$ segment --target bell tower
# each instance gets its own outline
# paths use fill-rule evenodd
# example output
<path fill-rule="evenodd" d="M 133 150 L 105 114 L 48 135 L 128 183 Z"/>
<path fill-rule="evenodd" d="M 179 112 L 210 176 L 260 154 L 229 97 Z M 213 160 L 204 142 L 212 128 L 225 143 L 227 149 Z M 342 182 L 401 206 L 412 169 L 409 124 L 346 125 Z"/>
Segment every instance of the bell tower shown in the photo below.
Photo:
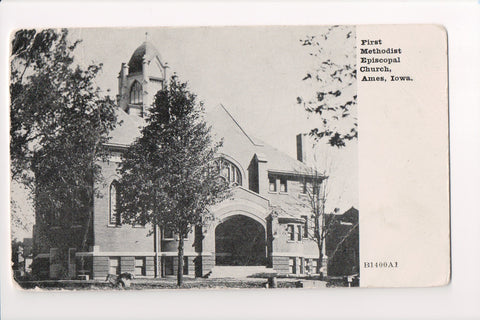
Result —
<path fill-rule="evenodd" d="M 156 93 L 164 88 L 166 77 L 166 64 L 164 64 L 158 51 L 149 41 L 144 41 L 133 53 L 128 63 L 122 63 L 118 78 L 118 87 L 117 102 L 118 106 L 128 113 L 136 116 L 143 117 L 147 114 L 154 101 L 154 97 Z"/>

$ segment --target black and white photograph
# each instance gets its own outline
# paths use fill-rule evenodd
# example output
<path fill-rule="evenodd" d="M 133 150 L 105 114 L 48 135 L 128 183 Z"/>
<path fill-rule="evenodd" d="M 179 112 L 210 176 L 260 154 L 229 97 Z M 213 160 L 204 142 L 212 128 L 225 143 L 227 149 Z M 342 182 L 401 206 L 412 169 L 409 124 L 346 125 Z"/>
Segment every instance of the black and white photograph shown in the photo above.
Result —
<path fill-rule="evenodd" d="M 480 185 L 478 124 L 480 117 L 478 86 L 480 7 L 478 1 L 447 2 L 403 1 L 221 1 L 61 1 L 2 0 L 0 4 L 0 97 L 3 182 L 0 281 L 0 318 L 5 319 L 341 319 L 469 319 L 479 317 L 480 216 L 475 211 Z"/>
<path fill-rule="evenodd" d="M 357 74 L 356 26 L 287 26 L 112 28 L 52 28 L 18 29 L 12 32 L 10 42 L 10 127 L 12 275 L 18 288 L 42 290 L 117 290 L 257 288 L 313 288 L 358 287 L 360 283 L 358 161 Z"/>

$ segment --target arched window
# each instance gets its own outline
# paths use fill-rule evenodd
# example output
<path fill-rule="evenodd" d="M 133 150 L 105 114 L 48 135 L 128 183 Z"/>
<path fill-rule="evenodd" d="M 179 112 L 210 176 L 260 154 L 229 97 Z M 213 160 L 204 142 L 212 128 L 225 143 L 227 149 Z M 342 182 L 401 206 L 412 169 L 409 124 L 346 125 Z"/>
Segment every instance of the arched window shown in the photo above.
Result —
<path fill-rule="evenodd" d="M 142 85 L 137 81 L 135 81 L 132 85 L 130 91 L 130 104 L 142 104 L 143 102 L 143 94 Z"/>
<path fill-rule="evenodd" d="M 231 162 L 223 158 L 220 158 L 216 160 L 216 161 L 220 174 L 225 180 L 234 185 L 242 185 L 242 176 L 238 167 Z"/>
<path fill-rule="evenodd" d="M 112 225 L 120 225 L 121 221 L 120 214 L 117 209 L 118 201 L 118 183 L 117 181 L 113 181 L 110 186 L 109 195 L 109 224 Z"/>

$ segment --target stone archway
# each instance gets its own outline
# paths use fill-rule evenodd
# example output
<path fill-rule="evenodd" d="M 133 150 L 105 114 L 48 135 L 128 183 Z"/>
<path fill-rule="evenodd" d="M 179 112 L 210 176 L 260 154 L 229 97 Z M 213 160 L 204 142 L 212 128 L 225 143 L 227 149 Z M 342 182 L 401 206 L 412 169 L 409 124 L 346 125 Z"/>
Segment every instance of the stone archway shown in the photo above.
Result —
<path fill-rule="evenodd" d="M 266 265 L 266 236 L 265 227 L 257 221 L 244 215 L 238 214 L 228 217 L 215 227 L 215 241 L 216 265 L 247 266 Z"/>

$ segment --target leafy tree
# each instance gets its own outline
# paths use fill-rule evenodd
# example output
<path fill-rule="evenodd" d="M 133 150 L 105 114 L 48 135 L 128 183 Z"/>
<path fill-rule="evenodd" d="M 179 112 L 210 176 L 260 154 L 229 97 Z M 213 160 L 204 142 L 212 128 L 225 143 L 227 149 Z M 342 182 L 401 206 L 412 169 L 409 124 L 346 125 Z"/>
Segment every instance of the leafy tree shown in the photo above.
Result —
<path fill-rule="evenodd" d="M 297 103 L 303 106 L 308 114 L 319 117 L 321 121 L 319 127 L 311 129 L 308 135 L 316 140 L 326 140 L 328 145 L 341 148 L 346 146 L 348 142 L 358 138 L 357 101 L 356 83 L 357 79 L 356 64 L 356 44 L 355 27 L 347 26 L 331 26 L 323 34 L 308 36 L 300 40 L 301 44 L 307 49 L 314 65 L 302 80 L 314 90 L 313 94 L 308 94 L 304 97 L 297 97 Z M 320 169 L 319 159 L 313 159 L 311 174 L 310 186 L 307 190 L 309 206 L 313 223 L 308 234 L 310 238 L 316 242 L 319 250 L 319 263 L 322 270 L 326 248 L 325 244 L 326 239 L 336 232 L 338 222 L 337 215 L 326 212 L 325 205 L 329 198 L 329 179 L 323 180 L 322 177 L 327 177 L 331 170 Z M 327 163 L 322 163 L 322 166 L 330 167 Z M 345 239 L 340 239 L 340 243 L 344 243 Z M 359 227 L 357 223 L 352 230 Z M 334 250 L 335 254 L 339 250 Z"/>
<path fill-rule="evenodd" d="M 341 147 L 345 146 L 347 142 L 358 138 L 356 80 L 355 27 L 345 26 L 332 26 L 324 34 L 309 36 L 300 40 L 303 46 L 307 48 L 310 56 L 314 58 L 314 66 L 312 70 L 307 72 L 303 80 L 315 89 L 312 97 L 297 97 L 297 103 L 303 106 L 308 113 L 319 116 L 321 120 L 321 126 L 310 130 L 310 135 L 318 139 L 328 139 L 328 143 L 332 146 Z"/>
<path fill-rule="evenodd" d="M 85 246 L 93 209 L 94 183 L 101 180 L 101 174 L 98 162 L 106 154 L 103 145 L 107 140 L 108 133 L 116 125 L 116 117 L 112 101 L 107 97 L 101 97 L 99 89 L 95 85 L 94 79 L 102 66 L 91 65 L 86 70 L 74 65 L 74 51 L 79 41 L 69 43 L 67 30 L 48 29 L 43 31 L 29 30 L 20 30 L 15 33 L 12 43 L 10 94 L 11 99 L 10 114 L 11 123 L 10 134 L 11 175 L 13 180 L 24 184 L 32 190 L 38 222 L 51 243 L 60 248 L 80 242 Z M 73 224 L 80 225 L 82 229 L 78 236 L 72 235 L 65 227 Z M 52 233 L 52 226 L 58 227 L 57 231 Z"/>
<path fill-rule="evenodd" d="M 196 96 L 188 90 L 186 83 L 182 83 L 173 75 L 168 86 L 157 93 L 154 104 L 146 120 L 148 124 L 142 129 L 141 136 L 128 149 L 123 155 L 123 160 L 119 167 L 120 181 L 119 210 L 125 222 L 144 225 L 148 223 L 175 232 L 178 238 L 178 262 L 177 283 L 180 287 L 183 282 L 184 237 L 196 226 L 202 226 L 209 222 L 212 217 L 208 208 L 228 196 L 228 186 L 224 180 L 219 177 L 219 170 L 215 164 L 215 154 L 220 144 L 213 141 L 209 129 L 203 118 L 203 105 L 196 102 Z"/>
<path fill-rule="evenodd" d="M 56 130 L 55 113 L 58 102 L 57 89 L 59 84 L 56 78 L 68 68 L 73 61 L 72 52 L 77 43 L 67 48 L 67 31 L 63 30 L 60 34 L 57 30 L 48 29 L 39 32 L 32 30 L 20 30 L 15 33 L 12 42 L 11 69 L 10 82 L 10 118 L 11 122 L 10 133 L 10 149 L 12 178 L 24 183 L 34 181 L 28 176 L 32 157 L 36 147 L 42 140 L 54 134 Z"/>

